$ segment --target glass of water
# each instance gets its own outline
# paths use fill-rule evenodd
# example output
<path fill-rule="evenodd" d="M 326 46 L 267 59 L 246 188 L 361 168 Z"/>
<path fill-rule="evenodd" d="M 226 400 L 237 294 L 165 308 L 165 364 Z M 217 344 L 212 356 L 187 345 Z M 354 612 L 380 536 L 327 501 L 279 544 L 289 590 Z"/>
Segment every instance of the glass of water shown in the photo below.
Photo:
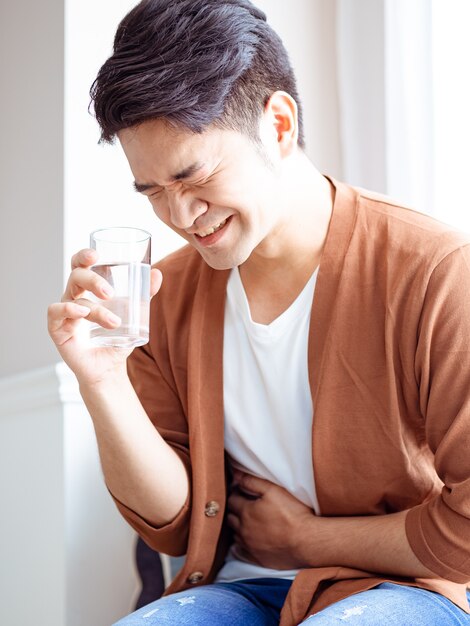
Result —
<path fill-rule="evenodd" d="M 144 230 L 130 227 L 114 227 L 93 231 L 90 236 L 90 247 L 96 250 L 98 254 L 97 263 L 90 268 L 109 282 L 114 291 L 112 298 L 107 300 L 92 298 L 120 317 L 122 322 L 118 328 L 106 329 L 96 324 L 90 325 L 90 340 L 96 346 L 131 348 L 143 345 L 149 341 L 150 278 L 151 260 L 151 235 Z"/>

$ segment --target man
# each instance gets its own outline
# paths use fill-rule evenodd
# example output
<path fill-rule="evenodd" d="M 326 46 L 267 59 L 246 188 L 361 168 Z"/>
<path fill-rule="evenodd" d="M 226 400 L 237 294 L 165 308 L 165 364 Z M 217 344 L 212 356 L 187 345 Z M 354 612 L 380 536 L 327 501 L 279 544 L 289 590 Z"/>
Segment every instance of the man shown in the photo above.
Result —
<path fill-rule="evenodd" d="M 153 275 L 150 343 L 129 355 L 123 350 L 91 348 L 78 330 L 86 318 L 110 329 L 120 321 L 85 298 L 86 291 L 110 298 L 109 286 L 89 269 L 97 257 L 88 249 L 75 254 L 63 300 L 49 308 L 49 329 L 62 357 L 74 371 L 94 423 L 106 483 L 124 517 L 154 550 L 188 557 L 164 598 L 118 622 L 124 626 L 153 623 L 190 624 L 332 624 L 344 620 L 362 624 L 470 624 L 466 585 L 470 577 L 470 372 L 468 365 L 470 326 L 470 241 L 444 225 L 380 197 L 323 177 L 305 156 L 300 103 L 293 74 L 283 44 L 249 0 L 143 0 L 119 25 L 111 58 L 102 66 L 91 93 L 104 142 L 118 137 L 134 175 L 136 190 L 148 197 L 157 216 L 190 244 L 159 263 Z"/>

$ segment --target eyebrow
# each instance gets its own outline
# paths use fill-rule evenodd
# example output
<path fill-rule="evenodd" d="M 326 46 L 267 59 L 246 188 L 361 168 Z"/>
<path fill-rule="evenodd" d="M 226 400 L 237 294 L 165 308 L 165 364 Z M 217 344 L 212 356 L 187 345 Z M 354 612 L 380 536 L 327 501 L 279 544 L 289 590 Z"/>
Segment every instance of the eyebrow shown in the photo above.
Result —
<path fill-rule="evenodd" d="M 186 179 L 192 176 L 197 172 L 202 169 L 204 164 L 198 162 L 194 163 L 183 170 L 177 173 L 171 177 L 172 182 Z M 160 184 L 155 182 L 141 183 L 134 181 L 133 185 L 136 192 L 142 193 L 146 191 L 155 187 L 161 186 Z"/>

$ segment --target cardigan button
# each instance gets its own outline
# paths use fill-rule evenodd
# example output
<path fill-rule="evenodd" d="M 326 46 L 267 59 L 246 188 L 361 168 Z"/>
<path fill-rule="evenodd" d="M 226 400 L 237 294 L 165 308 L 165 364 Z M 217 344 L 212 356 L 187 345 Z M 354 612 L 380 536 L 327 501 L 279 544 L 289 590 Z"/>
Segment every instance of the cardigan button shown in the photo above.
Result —
<path fill-rule="evenodd" d="M 218 502 L 214 501 L 210 501 L 206 504 L 204 514 L 208 517 L 215 517 L 218 513 L 220 510 L 220 506 Z"/>
<path fill-rule="evenodd" d="M 204 574 L 201 572 L 197 571 L 190 574 L 187 579 L 187 582 L 194 585 L 198 583 L 204 578 Z"/>

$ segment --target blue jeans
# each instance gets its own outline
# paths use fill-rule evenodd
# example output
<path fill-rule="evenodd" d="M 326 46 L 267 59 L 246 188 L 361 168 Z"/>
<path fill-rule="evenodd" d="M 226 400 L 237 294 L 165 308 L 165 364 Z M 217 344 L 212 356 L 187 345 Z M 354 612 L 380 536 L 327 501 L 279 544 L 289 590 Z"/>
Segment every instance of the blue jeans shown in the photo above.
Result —
<path fill-rule="evenodd" d="M 289 580 L 264 578 L 208 585 L 166 596 L 146 606 L 117 622 L 114 626 L 151 626 L 163 624 L 183 626 L 278 626 L 281 609 L 291 585 Z M 330 606 L 301 622 L 309 626 L 323 626 L 344 623 L 348 626 L 470 626 L 470 616 L 439 594 L 421 589 L 388 583 L 384 583 L 375 588 L 353 595 Z"/>

